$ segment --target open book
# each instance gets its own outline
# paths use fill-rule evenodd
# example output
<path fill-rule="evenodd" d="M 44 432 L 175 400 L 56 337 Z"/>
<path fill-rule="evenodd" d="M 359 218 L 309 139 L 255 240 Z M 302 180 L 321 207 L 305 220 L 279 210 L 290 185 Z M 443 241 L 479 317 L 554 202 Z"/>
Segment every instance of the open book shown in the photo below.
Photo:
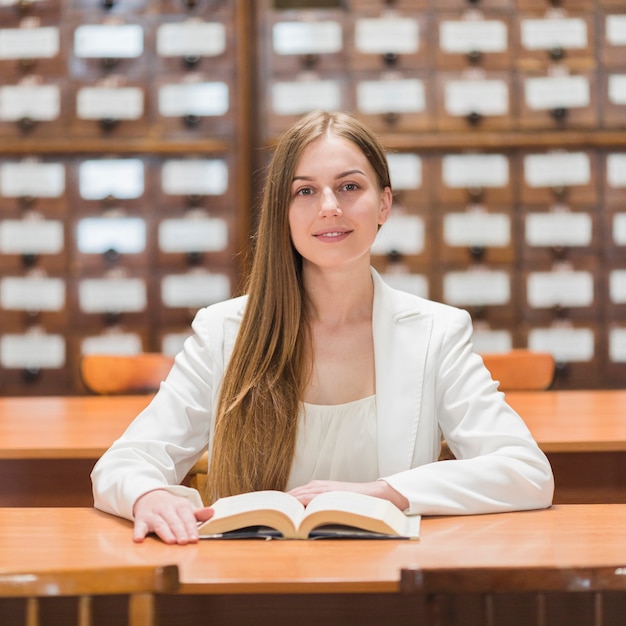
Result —
<path fill-rule="evenodd" d="M 285 492 L 267 490 L 241 494 L 219 499 L 213 504 L 214 514 L 211 519 L 198 525 L 200 538 L 233 537 L 279 537 L 291 539 L 346 537 L 359 538 L 379 537 L 413 539 L 419 538 L 420 515 L 406 515 L 387 500 L 352 492 L 336 491 L 323 493 L 315 497 L 306 508 L 296 498 Z"/>

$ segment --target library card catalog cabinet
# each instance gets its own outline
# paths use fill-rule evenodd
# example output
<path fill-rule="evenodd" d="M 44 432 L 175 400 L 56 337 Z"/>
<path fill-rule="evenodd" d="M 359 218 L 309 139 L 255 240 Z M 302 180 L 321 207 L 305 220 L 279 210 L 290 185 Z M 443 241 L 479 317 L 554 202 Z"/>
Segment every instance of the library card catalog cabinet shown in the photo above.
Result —
<path fill-rule="evenodd" d="M 178 351 L 190 330 L 190 322 L 198 308 L 234 295 L 242 272 L 237 259 L 247 240 L 250 190 L 249 155 L 249 3 L 239 0 L 5 0 L 0 7 L 0 395 L 85 393 L 77 371 L 82 353 L 101 352 Z"/>
<path fill-rule="evenodd" d="M 197 308 L 239 293 L 246 249 L 271 148 L 278 134 L 311 109 L 348 110 L 375 129 L 388 150 L 395 209 L 373 245 L 373 263 L 391 285 L 465 308 L 473 315 L 475 348 L 484 353 L 525 347 L 552 352 L 557 363 L 556 388 L 623 387 L 626 380 L 626 5 L 620 0 L 5 0 L 0 3 L 0 394 L 83 393 L 76 367 L 83 352 L 178 351 Z"/>
<path fill-rule="evenodd" d="M 391 285 L 468 309 L 474 321 L 474 342 L 478 351 L 493 352 L 525 347 L 552 352 L 557 364 L 555 388 L 624 387 L 626 381 L 626 5 L 621 0 L 423 0 L 418 2 L 375 0 L 313 2 L 262 0 L 256 14 L 259 106 L 253 110 L 261 144 L 270 146 L 274 136 L 299 116 L 315 108 L 349 110 L 376 130 L 388 149 L 394 195 L 394 212 L 374 244 L 374 264 Z"/>

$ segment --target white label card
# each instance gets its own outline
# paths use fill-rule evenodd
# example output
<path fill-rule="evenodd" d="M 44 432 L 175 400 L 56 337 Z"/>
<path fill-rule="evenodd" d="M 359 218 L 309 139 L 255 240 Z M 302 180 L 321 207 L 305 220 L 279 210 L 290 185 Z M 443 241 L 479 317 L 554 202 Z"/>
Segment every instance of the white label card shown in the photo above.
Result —
<path fill-rule="evenodd" d="M 214 252 L 226 249 L 228 242 L 228 225 L 223 219 L 204 217 L 200 218 L 192 217 L 193 218 L 171 219 L 164 220 L 159 224 L 158 233 L 158 243 L 160 251 L 167 253 Z"/>
<path fill-rule="evenodd" d="M 343 46 L 342 27 L 340 23 L 333 21 L 303 22 L 281 22 L 274 24 L 272 31 L 273 48 L 275 53 L 281 55 L 326 54 L 340 53 Z"/>
<path fill-rule="evenodd" d="M 230 278 L 226 275 L 205 273 L 192 273 L 179 275 L 168 275 L 163 278 L 161 284 L 161 296 L 164 306 L 171 308 L 187 308 L 196 309 L 229 298 L 231 294 Z"/>
<path fill-rule="evenodd" d="M 143 351 L 142 339 L 138 334 L 134 333 L 110 332 L 101 335 L 86 337 L 81 341 L 81 354 L 119 354 L 134 355 Z"/>
<path fill-rule="evenodd" d="M 526 155 L 524 159 L 524 178 L 528 186 L 533 188 L 563 186 L 588 185 L 591 181 L 591 162 L 588 154 L 580 152 L 572 153 L 554 153 Z"/>
<path fill-rule="evenodd" d="M 0 279 L 0 308 L 7 310 L 37 312 L 43 311 L 54 312 L 62 311 L 65 306 L 65 292 L 66 288 L 65 281 L 60 278 L 34 277 L 7 277 Z"/>
<path fill-rule="evenodd" d="M 0 220 L 0 253 L 5 254 L 60 254 L 64 248 L 64 227 L 62 222 L 57 220 L 31 220 L 27 219 L 15 220 Z"/>
<path fill-rule="evenodd" d="M 357 107 L 362 113 L 371 115 L 389 113 L 420 113 L 426 109 L 426 101 L 424 83 L 418 79 L 386 79 L 388 80 L 358 81 L 357 86 Z"/>
<path fill-rule="evenodd" d="M 528 338 L 528 348 L 533 351 L 546 351 L 551 353 L 557 362 L 587 362 L 593 360 L 595 348 L 595 339 L 593 330 L 589 328 L 577 328 L 556 327 L 552 328 L 537 328 L 530 330 Z"/>
<path fill-rule="evenodd" d="M 594 282 L 592 273 L 581 271 L 556 271 L 552 272 L 532 272 L 528 274 L 527 283 L 527 300 L 529 305 L 534 308 L 550 308 L 558 305 L 566 307 L 588 307 L 593 305 L 594 299 Z"/>
<path fill-rule="evenodd" d="M 88 200 L 99 200 L 109 197 L 126 200 L 140 198 L 144 192 L 144 162 L 140 159 L 96 159 L 83 161 L 79 167 L 79 190 L 81 198 Z"/>
<path fill-rule="evenodd" d="M 567 108 L 574 108 L 589 107 L 591 100 L 591 92 L 588 78 L 583 76 L 548 77 L 526 78 L 524 84 L 525 101 L 530 110 L 544 110 L 562 107 Z"/>
<path fill-rule="evenodd" d="M 422 184 L 422 160 L 419 155 L 407 153 L 389 153 L 387 157 L 390 172 L 390 176 L 393 190 L 408 190 L 421 188 Z"/>
<path fill-rule="evenodd" d="M 582 18 L 549 18 L 545 19 L 521 19 L 521 38 L 522 46 L 528 50 L 544 50 L 559 47 L 566 49 L 582 49 L 588 45 L 587 24 Z"/>
<path fill-rule="evenodd" d="M 97 278 L 80 280 L 78 294 L 80 310 L 86 313 L 137 313 L 147 310 L 147 291 L 146 280 L 139 278 Z"/>
<path fill-rule="evenodd" d="M 618 270 L 612 270 L 609 274 L 609 294 L 611 302 L 615 304 L 626 304 L 626 270 L 622 269 Z"/>
<path fill-rule="evenodd" d="M 60 42 L 59 29 L 55 27 L 42 27 L 38 28 L 28 28 L 0 29 L 0 59 L 4 60 L 19 59 L 47 59 L 56 57 L 60 50 Z"/>
<path fill-rule="evenodd" d="M 384 255 L 394 251 L 403 254 L 419 254 L 424 251 L 425 243 L 425 227 L 423 219 L 419 216 L 407 215 L 393 215 L 393 212 L 378 233 L 372 247 L 372 254 Z"/>
<path fill-rule="evenodd" d="M 112 249 L 120 254 L 138 254 L 144 251 L 146 247 L 146 224 L 143 219 L 131 217 L 120 218 L 104 217 L 81 218 L 77 226 L 77 249 L 84 254 L 102 254 Z"/>
<path fill-rule="evenodd" d="M 501 248 L 510 245 L 511 239 L 511 220 L 508 215 L 499 213 L 489 213 L 485 211 L 470 211 L 462 213 L 447 213 L 443 219 L 443 238 L 446 245 L 454 247 L 470 247 L 475 246 Z"/>
<path fill-rule="evenodd" d="M 475 328 L 472 337 L 472 341 L 475 351 L 481 354 L 494 353 L 503 353 L 508 352 L 513 349 L 513 339 L 510 331 L 506 330 L 499 330 Z"/>
<path fill-rule="evenodd" d="M 619 106 L 622 105 L 626 105 L 626 74 L 613 74 L 608 77 L 608 98 L 611 103 Z"/>
<path fill-rule="evenodd" d="M 410 293 L 424 298 L 428 298 L 429 289 L 428 280 L 426 276 L 418 274 L 414 274 L 406 272 L 389 272 L 381 275 L 385 282 L 396 289 Z"/>
<path fill-rule="evenodd" d="M 94 25 L 82 25 L 77 27 L 74 33 L 74 54 L 79 58 L 111 58 L 115 59 L 136 58 L 143 54 L 143 29 L 140 25 L 130 24 L 96 24 Z"/>
<path fill-rule="evenodd" d="M 59 369 L 65 366 L 66 358 L 66 349 L 65 340 L 62 335 L 33 332 L 22 334 L 5 334 L 0 337 L 0 365 L 7 369 L 24 369 L 28 368 Z"/>
<path fill-rule="evenodd" d="M 406 54 L 415 54 L 419 49 L 420 44 L 419 31 L 419 24 L 417 19 L 406 17 L 383 17 L 379 18 L 357 18 L 355 25 L 355 47 L 358 52 L 366 54 L 383 54 L 387 53 Z"/>
<path fill-rule="evenodd" d="M 466 54 L 471 52 L 498 53 L 506 52 L 508 45 L 508 33 L 506 24 L 502 21 L 492 20 L 461 20 L 459 21 L 442 21 L 439 26 L 439 46 L 442 51 L 452 54 Z"/>
<path fill-rule="evenodd" d="M 341 85 L 337 80 L 310 80 L 294 82 L 277 82 L 273 84 L 271 89 L 272 111 L 278 115 L 300 115 L 316 109 L 325 110 L 339 110 L 342 106 L 342 96 Z"/>
<path fill-rule="evenodd" d="M 507 156 L 497 154 L 489 155 L 469 154 L 467 155 L 445 155 L 442 160 L 442 176 L 444 185 L 449 188 L 463 189 L 479 187 L 497 188 L 506 187 L 509 183 L 509 161 Z"/>
<path fill-rule="evenodd" d="M 223 116 L 229 111 L 229 87 L 227 83 L 221 82 L 204 82 L 206 83 L 172 84 L 160 86 L 158 94 L 158 106 L 159 114 L 165 117 L 181 117 L 186 115 L 209 116 Z"/>
<path fill-rule="evenodd" d="M 27 117 L 37 121 L 53 121 L 59 118 L 61 111 L 61 95 L 59 85 L 11 85 L 0 87 L 0 121 L 17 121 Z"/>
<path fill-rule="evenodd" d="M 444 301 L 455 306 L 482 306 L 505 305 L 510 303 L 511 297 L 510 275 L 504 271 L 476 269 L 472 269 L 468 271 L 449 272 L 444 275 L 443 284 Z"/>
<path fill-rule="evenodd" d="M 499 80 L 452 80 L 445 83 L 444 88 L 444 104 L 446 112 L 452 116 L 464 116 L 474 112 L 487 116 L 507 115 L 509 108 L 509 92 L 507 82 Z"/>
<path fill-rule="evenodd" d="M 226 28 L 223 23 L 215 22 L 202 22 L 195 19 L 179 23 L 162 24 L 158 27 L 157 32 L 156 50 L 158 55 L 164 57 L 178 57 L 195 55 L 206 57 L 215 57 L 224 53 L 226 49 Z"/>
<path fill-rule="evenodd" d="M 164 193 L 170 195 L 208 195 L 213 196 L 225 194 L 228 188 L 229 180 L 228 164 L 222 159 L 181 159 L 179 160 L 168 160 L 163 165 L 161 175 L 161 185 Z"/>
<path fill-rule="evenodd" d="M 615 245 L 622 246 L 626 246 L 626 213 L 618 213 L 613 216 L 612 230 L 612 234 Z"/>
<path fill-rule="evenodd" d="M 525 238 L 526 244 L 532 247 L 555 246 L 574 247 L 591 246 L 593 234 L 593 222 L 592 217 L 589 213 L 576 212 L 556 211 L 543 213 L 531 213 L 526 216 L 525 225 Z"/>
<path fill-rule="evenodd" d="M 605 23 L 606 31 L 606 41 L 611 45 L 618 46 L 622 46 L 626 45 L 626 15 L 618 14 L 614 15 L 607 15 Z"/>
<path fill-rule="evenodd" d="M 40 198 L 58 198 L 64 194 L 66 179 L 65 165 L 58 163 L 40 163 L 24 161 L 4 163 L 0 165 L 0 195 L 7 197 L 19 197 L 30 196 Z"/>
<path fill-rule="evenodd" d="M 134 87 L 83 87 L 78 90 L 76 102 L 77 107 L 76 114 L 79 119 L 94 120 L 110 119 L 119 120 L 139 120 L 144 114 L 144 94 L 142 88 Z"/>
<path fill-rule="evenodd" d="M 626 187 L 626 153 L 616 153 L 607 155 L 607 183 L 612 188 L 621 188 Z"/>
<path fill-rule="evenodd" d="M 617 327 L 609 329 L 608 338 L 609 348 L 608 352 L 610 361 L 616 363 L 626 363 L 626 328 Z"/>

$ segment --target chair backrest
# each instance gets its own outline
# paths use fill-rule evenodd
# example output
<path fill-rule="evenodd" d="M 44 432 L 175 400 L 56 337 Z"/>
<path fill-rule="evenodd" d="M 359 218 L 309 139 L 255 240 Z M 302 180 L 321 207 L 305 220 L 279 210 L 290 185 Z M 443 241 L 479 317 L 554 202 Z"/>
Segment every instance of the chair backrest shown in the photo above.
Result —
<path fill-rule="evenodd" d="M 553 381 L 555 373 L 555 361 L 551 353 L 539 352 L 523 349 L 516 349 L 503 353 L 490 353 L 481 355 L 485 365 L 490 371 L 494 380 L 500 381 L 499 390 L 504 391 L 517 391 L 544 390 L 549 388 Z"/>
<path fill-rule="evenodd" d="M 141 353 L 130 355 L 104 354 L 86 354 L 82 356 L 80 364 L 80 372 L 82 380 L 89 391 L 98 394 L 137 393 L 156 391 L 161 381 L 166 377 L 174 362 L 173 357 L 160 353 Z"/>
<path fill-rule="evenodd" d="M 134 566 L 90 569 L 0 573 L 0 600 L 11 598 L 24 598 L 26 602 L 24 626 L 39 626 L 40 622 L 39 611 L 40 599 L 55 596 L 77 597 L 77 626 L 90 626 L 93 622 L 91 600 L 93 596 L 110 595 L 119 595 L 128 596 L 128 626 L 151 626 L 155 625 L 154 593 L 176 593 L 179 583 L 179 574 L 177 565 L 166 566 Z"/>

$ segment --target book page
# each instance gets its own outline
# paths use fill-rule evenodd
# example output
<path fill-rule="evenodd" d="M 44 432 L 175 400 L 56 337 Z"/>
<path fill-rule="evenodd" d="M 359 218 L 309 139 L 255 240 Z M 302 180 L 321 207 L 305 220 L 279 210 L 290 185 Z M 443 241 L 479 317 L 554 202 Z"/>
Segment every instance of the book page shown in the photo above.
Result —
<path fill-rule="evenodd" d="M 382 499 L 352 492 L 335 491 L 321 494 L 313 499 L 306 508 L 298 535 L 301 539 L 308 537 L 311 530 L 320 525 L 339 524 L 351 526 L 377 533 L 393 536 L 417 538 L 419 534 L 419 516 L 407 516 L 389 501 Z"/>
<path fill-rule="evenodd" d="M 200 535 L 205 536 L 216 535 L 233 530 L 250 526 L 268 526 L 279 531 L 286 537 L 292 537 L 304 510 L 302 504 L 294 497 L 286 493 L 278 491 L 267 490 L 262 491 L 246 493 L 219 499 L 212 506 L 214 513 L 213 517 L 199 527 Z"/>

